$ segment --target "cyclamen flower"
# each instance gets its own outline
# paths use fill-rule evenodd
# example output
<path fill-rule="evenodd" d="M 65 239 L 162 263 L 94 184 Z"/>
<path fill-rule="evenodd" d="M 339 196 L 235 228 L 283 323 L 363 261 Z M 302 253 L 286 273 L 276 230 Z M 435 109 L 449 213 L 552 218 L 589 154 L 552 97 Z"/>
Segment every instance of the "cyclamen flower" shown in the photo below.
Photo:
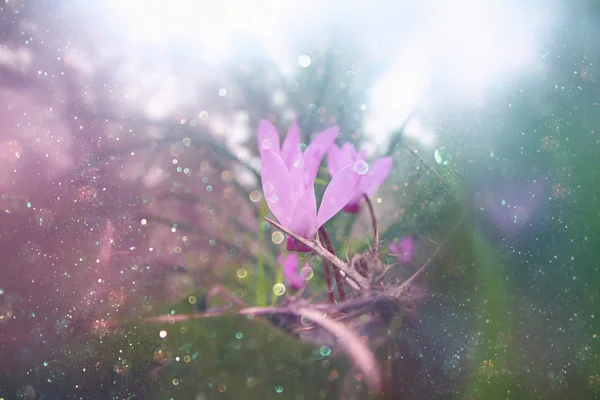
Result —
<path fill-rule="evenodd" d="M 378 189 L 389 174 L 392 168 L 393 162 L 391 157 L 383 157 L 378 159 L 369 166 L 368 170 L 361 181 L 358 189 L 352 198 L 343 209 L 349 213 L 359 213 L 363 193 L 370 196 Z M 366 151 L 363 150 L 357 153 L 353 144 L 349 143 L 345 143 L 341 149 L 334 144 L 328 149 L 328 156 L 327 160 L 329 173 L 333 176 L 339 172 L 344 167 L 350 164 L 360 162 L 366 160 Z"/>
<path fill-rule="evenodd" d="M 397 243 L 391 243 L 388 248 L 391 254 L 395 256 L 400 262 L 404 264 L 408 264 L 412 261 L 414 248 L 414 241 L 413 237 L 408 236 L 403 238 Z"/>
<path fill-rule="evenodd" d="M 279 259 L 279 263 L 283 262 L 283 275 L 285 280 L 291 289 L 295 290 L 299 290 L 306 285 L 306 281 L 300 274 L 298 270 L 299 258 L 296 253 L 289 253 L 282 262 L 280 255 Z"/>
<path fill-rule="evenodd" d="M 348 165 L 338 171 L 332 178 L 324 193 L 318 212 L 314 187 L 314 183 L 320 163 L 327 150 L 334 142 L 338 133 L 338 127 L 331 128 L 320 133 L 309 145 L 303 153 L 299 146 L 299 132 L 296 122 L 293 123 L 281 148 L 277 131 L 268 121 L 264 120 L 260 124 L 258 134 L 258 142 L 262 160 L 261 178 L 264 195 L 269 209 L 282 225 L 294 233 L 307 239 L 311 239 L 320 227 L 342 209 L 354 195 L 362 178 L 361 171 L 365 170 L 364 162 Z M 293 251 L 309 251 L 309 248 L 288 237 L 287 242 L 287 249 Z"/>

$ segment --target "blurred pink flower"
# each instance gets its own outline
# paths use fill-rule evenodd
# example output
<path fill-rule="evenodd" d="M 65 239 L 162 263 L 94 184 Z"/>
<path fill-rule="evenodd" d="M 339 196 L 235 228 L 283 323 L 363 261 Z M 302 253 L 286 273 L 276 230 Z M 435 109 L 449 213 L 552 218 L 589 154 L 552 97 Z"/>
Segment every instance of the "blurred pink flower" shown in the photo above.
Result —
<path fill-rule="evenodd" d="M 262 162 L 261 180 L 264 194 L 268 207 L 278 221 L 285 227 L 298 235 L 308 239 L 312 238 L 320 227 L 342 209 L 350 200 L 356 191 L 362 177 L 361 172 L 366 169 L 363 162 L 348 165 L 336 172 L 325 190 L 318 212 L 314 187 L 314 183 L 320 163 L 327 150 L 334 142 L 338 133 L 338 127 L 330 128 L 318 134 L 303 153 L 299 146 L 299 134 L 296 122 L 293 123 L 281 148 L 279 144 L 279 137 L 273 125 L 265 120 L 261 120 L 258 132 L 258 141 Z M 287 238 L 287 249 L 293 251 L 309 251 L 308 247 L 296 242 L 292 237 Z"/>
<path fill-rule="evenodd" d="M 296 253 L 289 253 L 282 262 L 283 266 L 283 275 L 286 282 L 292 290 L 299 290 L 306 285 L 306 281 L 300 274 L 298 270 L 299 258 Z M 282 256 L 280 256 L 280 264 L 281 260 Z"/>
<path fill-rule="evenodd" d="M 358 213 L 363 194 L 370 196 L 378 189 L 389 174 L 393 165 L 393 161 L 391 157 L 383 157 L 378 159 L 370 165 L 368 165 L 368 170 L 362 179 L 356 193 L 343 209 L 347 212 L 352 213 Z M 364 150 L 357 152 L 353 144 L 346 143 L 340 148 L 334 144 L 329 147 L 327 160 L 329 173 L 333 176 L 339 171 L 347 165 L 359 162 L 364 162 L 366 158 L 366 151 Z"/>
<path fill-rule="evenodd" d="M 412 261 L 414 248 L 414 237 L 408 236 L 403 238 L 397 243 L 391 243 L 388 248 L 391 254 L 395 256 L 400 262 L 404 264 L 408 264 Z"/>

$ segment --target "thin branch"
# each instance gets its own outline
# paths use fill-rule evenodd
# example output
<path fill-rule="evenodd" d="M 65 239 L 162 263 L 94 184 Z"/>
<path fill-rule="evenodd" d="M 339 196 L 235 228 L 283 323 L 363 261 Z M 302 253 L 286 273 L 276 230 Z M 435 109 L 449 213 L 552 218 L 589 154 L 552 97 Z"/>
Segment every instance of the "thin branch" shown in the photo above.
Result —
<path fill-rule="evenodd" d="M 343 283 L 343 278 L 340 272 L 340 269 L 333 265 L 334 275 L 335 273 L 336 284 L 338 291 L 339 297 L 342 302 L 346 300 L 345 290 Z M 326 248 L 331 254 L 335 255 L 335 251 L 333 247 L 332 243 L 324 227 L 323 226 L 318 229 L 318 234 L 320 241 L 324 244 Z M 324 263 L 327 262 L 326 260 L 323 260 Z"/>
<path fill-rule="evenodd" d="M 264 218 L 270 223 L 285 233 L 311 249 L 314 253 L 327 260 L 340 270 L 357 284 L 361 289 L 365 289 L 369 288 L 369 283 L 366 278 L 361 275 L 356 271 L 348 267 L 349 266 L 336 256 L 332 254 L 324 248 L 317 242 L 308 240 L 290 231 L 277 222 L 269 218 Z"/>

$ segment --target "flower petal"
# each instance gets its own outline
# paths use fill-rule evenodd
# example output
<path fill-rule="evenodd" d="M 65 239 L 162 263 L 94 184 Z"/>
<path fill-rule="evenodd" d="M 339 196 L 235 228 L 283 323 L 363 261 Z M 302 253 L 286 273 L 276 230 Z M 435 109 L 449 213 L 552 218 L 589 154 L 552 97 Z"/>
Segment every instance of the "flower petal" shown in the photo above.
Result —
<path fill-rule="evenodd" d="M 355 195 L 362 177 L 359 172 L 364 168 L 364 162 L 354 163 L 341 169 L 331 180 L 324 193 L 322 201 L 317 214 L 317 228 L 321 226 L 342 209 Z"/>
<path fill-rule="evenodd" d="M 291 165 L 288 166 L 288 170 L 290 174 L 291 181 L 292 187 L 292 193 L 293 199 L 297 199 L 303 194 L 306 189 L 303 178 L 304 170 L 304 157 L 302 151 L 298 146 L 295 151 L 292 158 Z M 289 207 L 293 210 L 295 208 L 295 203 Z"/>
<path fill-rule="evenodd" d="M 362 199 L 362 195 L 361 194 L 354 196 L 343 208 L 344 211 L 348 213 L 357 214 L 359 213 Z"/>
<path fill-rule="evenodd" d="M 317 214 L 316 199 L 314 186 L 309 186 L 298 200 L 293 215 L 289 228 L 292 232 L 307 239 L 311 239 L 316 232 L 317 228 L 316 224 Z"/>
<path fill-rule="evenodd" d="M 291 221 L 291 214 L 290 207 L 292 204 L 292 184 L 290 175 L 282 160 L 275 152 L 270 149 L 264 149 L 262 156 L 262 167 L 261 178 L 264 196 L 268 206 L 272 213 L 282 225 L 288 226 Z"/>
<path fill-rule="evenodd" d="M 261 119 L 258 130 L 258 148 L 262 158 L 265 149 L 269 149 L 279 156 L 280 150 L 280 140 L 279 135 L 276 129 L 272 123 L 265 119 Z"/>
<path fill-rule="evenodd" d="M 350 142 L 345 142 L 342 146 L 341 150 L 345 157 L 350 160 L 355 158 L 356 154 L 357 153 L 354 145 Z"/>
<path fill-rule="evenodd" d="M 396 256 L 400 262 L 404 264 L 408 264 L 412 261 L 414 249 L 414 238 L 410 236 L 401 239 L 399 243 L 392 243 L 389 245 L 389 249 L 392 255 Z"/>
<path fill-rule="evenodd" d="M 294 290 L 299 290 L 304 286 L 306 282 L 303 278 L 298 271 L 298 255 L 295 253 L 289 253 L 285 259 L 283 263 L 283 275 L 290 288 Z"/>
<path fill-rule="evenodd" d="M 293 163 L 293 159 L 297 149 L 300 143 L 300 136 L 299 127 L 296 120 L 294 120 L 288 131 L 287 135 L 283 142 L 281 149 L 281 157 L 289 171 L 291 168 L 291 164 Z"/>
<path fill-rule="evenodd" d="M 387 177 L 392 169 L 393 163 L 392 157 L 382 157 L 372 163 L 367 173 L 363 178 L 360 184 L 360 191 L 370 196 L 375 192 Z"/>
<path fill-rule="evenodd" d="M 327 165 L 329 173 L 332 177 L 339 172 L 339 170 L 343 167 L 342 163 L 343 155 L 341 149 L 337 145 L 333 144 L 329 147 L 327 154 Z"/>
<path fill-rule="evenodd" d="M 318 134 L 315 138 L 309 145 L 304 153 L 304 158 L 305 166 L 304 177 L 305 185 L 312 186 L 316 177 L 320 164 L 322 160 L 329 148 L 335 141 L 339 133 L 339 128 L 335 126 Z"/>
<path fill-rule="evenodd" d="M 362 161 L 366 160 L 367 156 L 367 151 L 364 149 L 357 154 L 356 158 L 356 162 L 358 161 Z"/>

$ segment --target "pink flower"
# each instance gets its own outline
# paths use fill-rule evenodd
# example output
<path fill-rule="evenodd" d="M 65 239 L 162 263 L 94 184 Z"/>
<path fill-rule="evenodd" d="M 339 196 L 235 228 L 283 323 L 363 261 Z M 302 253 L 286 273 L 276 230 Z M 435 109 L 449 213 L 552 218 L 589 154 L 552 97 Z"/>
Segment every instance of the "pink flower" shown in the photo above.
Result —
<path fill-rule="evenodd" d="M 409 236 L 408 237 L 404 237 L 397 243 L 391 243 L 388 248 L 391 254 L 397 257 L 398 260 L 405 265 L 410 263 L 412 261 L 414 248 L 414 238 Z"/>
<path fill-rule="evenodd" d="M 370 196 L 378 189 L 389 174 L 392 168 L 393 162 L 391 157 L 383 157 L 376 160 L 375 162 L 368 166 L 368 170 L 361 181 L 358 189 L 352 198 L 344 208 L 344 211 L 351 213 L 358 213 L 363 194 Z M 328 150 L 328 170 L 333 177 L 336 174 L 344 167 L 350 164 L 364 161 L 366 157 L 366 151 L 356 152 L 354 145 L 350 143 L 345 143 L 340 150 L 334 143 Z"/>
<path fill-rule="evenodd" d="M 342 209 L 350 200 L 356 191 L 362 177 L 361 172 L 366 169 L 363 162 L 348 165 L 341 169 L 333 176 L 324 193 L 318 212 L 314 187 L 314 182 L 323 157 L 338 135 L 338 128 L 334 127 L 319 133 L 303 153 L 299 146 L 299 134 L 297 124 L 293 123 L 281 148 L 279 144 L 279 137 L 273 125 L 264 119 L 259 125 L 258 140 L 262 161 L 261 180 L 264 194 L 268 207 L 278 221 L 285 227 L 296 234 L 310 240 L 320 227 Z M 288 237 L 287 244 L 288 250 L 309 251 L 307 247 Z"/>
<path fill-rule="evenodd" d="M 283 261 L 283 275 L 285 280 L 291 289 L 295 290 L 299 290 L 306 285 L 306 281 L 300 274 L 298 270 L 299 259 L 297 253 L 289 253 Z M 281 255 L 278 260 L 281 264 Z"/>

